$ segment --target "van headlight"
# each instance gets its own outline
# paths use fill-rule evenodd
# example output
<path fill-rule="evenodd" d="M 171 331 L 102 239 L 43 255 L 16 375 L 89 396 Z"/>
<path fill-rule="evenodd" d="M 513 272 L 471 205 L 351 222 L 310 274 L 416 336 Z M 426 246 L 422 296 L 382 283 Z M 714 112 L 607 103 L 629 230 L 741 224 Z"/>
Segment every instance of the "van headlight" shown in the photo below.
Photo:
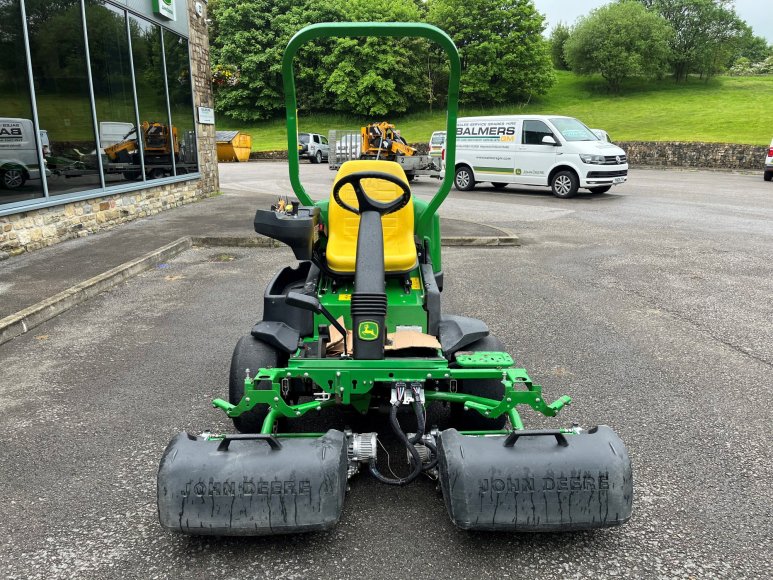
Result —
<path fill-rule="evenodd" d="M 588 164 L 597 164 L 601 165 L 604 164 L 605 160 L 604 156 L 600 155 L 590 154 L 580 154 L 580 157 L 583 163 Z"/>

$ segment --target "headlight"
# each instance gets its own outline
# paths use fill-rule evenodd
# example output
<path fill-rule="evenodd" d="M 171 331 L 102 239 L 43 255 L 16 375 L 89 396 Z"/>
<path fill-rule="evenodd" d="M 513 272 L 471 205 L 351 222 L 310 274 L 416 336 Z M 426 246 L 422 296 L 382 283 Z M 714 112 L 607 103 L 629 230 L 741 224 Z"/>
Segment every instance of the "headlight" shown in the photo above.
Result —
<path fill-rule="evenodd" d="M 581 161 L 586 164 L 604 164 L 605 159 L 603 155 L 580 154 Z"/>

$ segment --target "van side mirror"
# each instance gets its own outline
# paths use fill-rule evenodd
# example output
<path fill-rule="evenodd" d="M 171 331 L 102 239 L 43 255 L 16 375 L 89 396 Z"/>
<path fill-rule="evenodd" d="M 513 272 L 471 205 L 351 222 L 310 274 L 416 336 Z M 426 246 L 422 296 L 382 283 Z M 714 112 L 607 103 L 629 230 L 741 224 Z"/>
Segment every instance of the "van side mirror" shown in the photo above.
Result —
<path fill-rule="evenodd" d="M 546 144 L 550 145 L 557 146 L 558 144 L 553 136 L 547 135 L 542 138 L 542 144 Z"/>

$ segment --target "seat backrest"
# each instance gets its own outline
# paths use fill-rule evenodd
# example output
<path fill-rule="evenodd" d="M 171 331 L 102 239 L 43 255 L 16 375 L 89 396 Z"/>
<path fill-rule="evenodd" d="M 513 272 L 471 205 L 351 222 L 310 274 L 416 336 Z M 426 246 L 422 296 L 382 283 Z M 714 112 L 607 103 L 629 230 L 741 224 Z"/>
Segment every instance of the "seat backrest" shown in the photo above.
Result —
<path fill-rule="evenodd" d="M 417 266 L 417 257 L 414 239 L 414 207 L 412 198 L 407 205 L 394 213 L 382 217 L 382 224 L 384 243 L 385 273 L 398 273 L 409 272 Z M 328 213 L 328 241 L 326 253 L 328 267 L 336 273 L 347 274 L 353 273 L 355 268 L 357 239 L 360 220 L 359 215 L 347 211 L 337 203 L 331 194 Z M 343 177 L 355 172 L 372 171 L 391 174 L 408 183 L 407 177 L 399 164 L 392 161 L 370 160 L 354 160 L 343 163 L 334 179 L 334 185 Z M 362 187 L 371 198 L 380 201 L 392 201 L 403 193 L 399 186 L 382 180 L 367 179 L 362 181 Z M 353 187 L 349 184 L 342 187 L 339 195 L 343 201 L 353 207 L 359 207 Z"/>

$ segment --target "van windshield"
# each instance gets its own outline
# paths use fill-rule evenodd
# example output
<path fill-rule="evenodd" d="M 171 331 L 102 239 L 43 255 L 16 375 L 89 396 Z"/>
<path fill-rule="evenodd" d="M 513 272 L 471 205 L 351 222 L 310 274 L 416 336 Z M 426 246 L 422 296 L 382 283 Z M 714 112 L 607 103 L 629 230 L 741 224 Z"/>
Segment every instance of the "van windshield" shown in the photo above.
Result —
<path fill-rule="evenodd" d="M 570 142 L 583 141 L 598 141 L 599 139 L 593 132 L 577 119 L 563 117 L 561 118 L 551 118 L 550 121 L 562 135 L 566 141 Z"/>
<path fill-rule="evenodd" d="M 431 144 L 434 145 L 443 145 L 445 141 L 445 134 L 433 134 L 432 138 L 431 139 Z"/>

